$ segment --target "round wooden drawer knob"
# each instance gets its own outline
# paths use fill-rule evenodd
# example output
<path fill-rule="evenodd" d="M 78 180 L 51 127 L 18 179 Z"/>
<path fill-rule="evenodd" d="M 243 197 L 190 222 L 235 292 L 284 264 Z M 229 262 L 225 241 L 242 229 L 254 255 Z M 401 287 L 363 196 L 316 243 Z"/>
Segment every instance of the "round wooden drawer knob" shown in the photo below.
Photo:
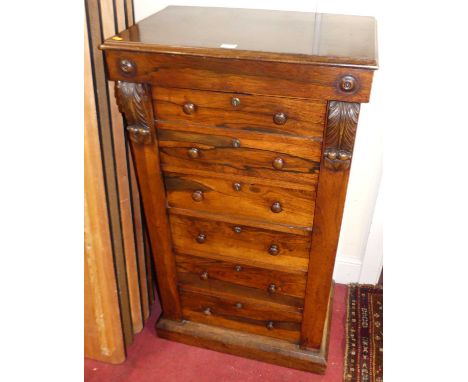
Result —
<path fill-rule="evenodd" d="M 194 191 L 192 195 L 192 199 L 197 202 L 199 202 L 203 200 L 204 198 L 203 191 L 199 190 L 195 191 Z"/>
<path fill-rule="evenodd" d="M 233 227 L 234 232 L 238 234 L 240 234 L 242 232 L 242 228 L 240 226 L 237 226 Z"/>
<path fill-rule="evenodd" d="M 119 65 L 120 71 L 125 75 L 129 76 L 135 73 L 136 67 L 136 66 L 131 60 L 127 59 L 122 59 L 121 61 L 120 59 Z"/>
<path fill-rule="evenodd" d="M 271 207 L 271 211 L 275 213 L 280 213 L 282 211 L 282 207 L 280 202 L 274 202 Z"/>
<path fill-rule="evenodd" d="M 282 112 L 278 112 L 280 113 L 276 113 L 273 118 L 274 123 L 278 125 L 282 125 L 285 124 L 288 118 L 286 114 Z"/>
<path fill-rule="evenodd" d="M 209 276 L 207 271 L 205 271 L 200 274 L 200 279 L 204 280 L 208 280 Z"/>
<path fill-rule="evenodd" d="M 237 107 L 240 106 L 241 102 L 239 98 L 237 97 L 233 97 L 231 100 L 231 104 L 233 107 Z"/>
<path fill-rule="evenodd" d="M 232 147 L 237 148 L 239 148 L 241 145 L 241 143 L 239 139 L 235 138 L 233 139 L 232 140 Z"/>
<path fill-rule="evenodd" d="M 273 330 L 274 328 L 274 322 L 272 321 L 268 321 L 266 327 L 268 328 L 266 329 Z"/>
<path fill-rule="evenodd" d="M 236 308 L 238 309 L 242 309 L 243 308 L 243 304 L 239 302 L 238 301 L 235 305 Z"/>
<path fill-rule="evenodd" d="M 243 268 L 239 265 L 236 265 L 234 268 L 234 269 L 236 272 L 240 272 L 242 269 Z"/>
<path fill-rule="evenodd" d="M 200 150 L 197 148 L 190 148 L 188 151 L 188 153 L 189 157 L 195 159 L 195 158 L 199 158 L 200 154 Z"/>
<path fill-rule="evenodd" d="M 193 114 L 195 112 L 196 108 L 195 104 L 188 102 L 190 103 L 186 103 L 183 105 L 183 109 L 184 113 L 189 114 Z"/>
<path fill-rule="evenodd" d="M 352 76 L 351 75 L 347 75 L 343 77 L 342 77 L 340 81 L 340 86 L 341 90 L 348 93 L 352 92 L 356 89 L 357 83 L 356 79 Z"/>
<path fill-rule="evenodd" d="M 204 309 L 203 312 L 205 315 L 211 315 L 212 313 L 211 308 L 208 307 Z"/>
<path fill-rule="evenodd" d="M 273 162 L 273 167 L 278 170 L 281 170 L 284 166 L 284 161 L 283 159 L 278 157 L 279 158 L 275 158 Z"/>
<path fill-rule="evenodd" d="M 269 285 L 268 288 L 268 292 L 271 293 L 275 293 L 277 290 L 276 285 L 273 283 Z"/>
<path fill-rule="evenodd" d="M 201 233 L 197 236 L 196 241 L 201 244 L 205 242 L 206 240 L 206 234 L 202 233 Z"/>
<path fill-rule="evenodd" d="M 275 244 L 273 244 L 269 247 L 269 251 L 268 249 L 269 254 L 273 256 L 277 256 L 279 253 L 279 246 Z"/>

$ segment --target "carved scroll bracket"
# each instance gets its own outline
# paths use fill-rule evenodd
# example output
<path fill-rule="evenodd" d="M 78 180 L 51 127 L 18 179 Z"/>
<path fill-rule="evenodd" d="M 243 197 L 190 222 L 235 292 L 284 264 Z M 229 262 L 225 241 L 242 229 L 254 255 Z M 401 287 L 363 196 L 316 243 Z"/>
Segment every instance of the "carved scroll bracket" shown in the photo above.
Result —
<path fill-rule="evenodd" d="M 143 144 L 148 144 L 152 142 L 152 125 L 153 117 L 150 90 L 148 86 L 144 84 L 120 81 L 116 81 L 116 97 L 120 112 L 124 114 L 128 125 L 127 130 L 129 133 L 129 137 L 133 142 Z"/>
<path fill-rule="evenodd" d="M 325 167 L 333 171 L 343 171 L 349 169 L 351 161 L 360 108 L 360 103 L 354 103 L 335 101 L 329 102 L 327 126 L 325 135 L 324 154 L 324 163 Z"/>

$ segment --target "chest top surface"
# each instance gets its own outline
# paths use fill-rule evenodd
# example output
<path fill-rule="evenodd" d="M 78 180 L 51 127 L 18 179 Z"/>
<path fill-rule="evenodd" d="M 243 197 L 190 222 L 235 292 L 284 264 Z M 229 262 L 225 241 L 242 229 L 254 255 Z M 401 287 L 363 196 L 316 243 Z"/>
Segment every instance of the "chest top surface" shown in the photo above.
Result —
<path fill-rule="evenodd" d="M 370 69 L 377 69 L 377 53 L 376 20 L 371 17 L 283 11 L 203 7 L 169 6 L 104 42 L 102 48 L 108 50 L 120 50 L 177 54 L 197 54 L 212 57 L 258 59 L 280 61 L 323 64 L 337 66 L 346 66 Z"/>

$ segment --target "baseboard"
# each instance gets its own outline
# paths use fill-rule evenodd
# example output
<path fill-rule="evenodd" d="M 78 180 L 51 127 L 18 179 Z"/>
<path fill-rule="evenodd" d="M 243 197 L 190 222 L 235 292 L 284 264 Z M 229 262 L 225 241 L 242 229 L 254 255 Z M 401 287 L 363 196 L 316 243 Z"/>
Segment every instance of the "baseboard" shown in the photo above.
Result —
<path fill-rule="evenodd" d="M 362 262 L 354 258 L 346 257 L 337 257 L 335 264 L 334 272 L 333 277 L 336 283 L 343 284 L 355 283 L 359 282 L 360 275 L 361 271 Z"/>

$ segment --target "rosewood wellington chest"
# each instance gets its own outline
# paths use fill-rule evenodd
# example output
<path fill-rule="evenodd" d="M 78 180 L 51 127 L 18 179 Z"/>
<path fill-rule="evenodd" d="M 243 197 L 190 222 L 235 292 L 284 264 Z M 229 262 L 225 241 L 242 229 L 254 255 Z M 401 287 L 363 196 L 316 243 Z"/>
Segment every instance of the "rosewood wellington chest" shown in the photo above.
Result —
<path fill-rule="evenodd" d="M 333 286 L 332 277 L 360 107 L 360 103 L 369 101 L 373 72 L 377 67 L 375 19 L 368 17 L 274 11 L 192 7 L 169 7 L 113 37 L 103 43 L 109 80 L 116 81 L 117 102 L 125 118 L 153 252 L 163 313 L 157 324 L 157 335 L 168 339 L 308 371 L 323 372 L 326 366 Z"/>

